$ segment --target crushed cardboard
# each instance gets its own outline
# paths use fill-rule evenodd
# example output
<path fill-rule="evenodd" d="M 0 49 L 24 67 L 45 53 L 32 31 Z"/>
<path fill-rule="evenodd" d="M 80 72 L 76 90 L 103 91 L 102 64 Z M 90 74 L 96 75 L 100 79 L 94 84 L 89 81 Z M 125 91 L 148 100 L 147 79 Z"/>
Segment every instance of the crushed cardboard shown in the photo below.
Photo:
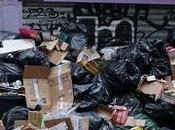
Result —
<path fill-rule="evenodd" d="M 147 76 L 143 76 L 139 84 L 138 85 L 137 89 L 138 91 L 151 96 L 155 96 L 155 100 L 156 102 L 159 98 L 160 99 L 162 93 L 167 85 L 166 81 L 161 80 L 157 80 L 155 79 L 150 81 L 150 79 L 148 82 L 147 78 L 148 80 Z"/>

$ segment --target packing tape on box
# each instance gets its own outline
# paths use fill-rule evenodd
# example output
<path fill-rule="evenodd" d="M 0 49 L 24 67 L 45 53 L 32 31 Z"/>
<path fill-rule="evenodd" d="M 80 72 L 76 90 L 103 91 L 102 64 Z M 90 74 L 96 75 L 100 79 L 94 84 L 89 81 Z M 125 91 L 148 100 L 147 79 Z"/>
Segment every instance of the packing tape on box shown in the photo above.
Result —
<path fill-rule="evenodd" d="M 62 77 L 62 71 L 63 67 L 64 66 L 60 65 L 58 66 L 57 67 L 58 77 L 58 81 L 59 87 L 58 85 L 58 90 L 63 90 L 63 86 Z"/>
<path fill-rule="evenodd" d="M 35 95 L 37 103 L 37 104 L 42 106 L 43 104 L 43 102 L 41 98 L 39 93 L 38 80 L 36 79 L 32 79 L 32 82 Z"/>

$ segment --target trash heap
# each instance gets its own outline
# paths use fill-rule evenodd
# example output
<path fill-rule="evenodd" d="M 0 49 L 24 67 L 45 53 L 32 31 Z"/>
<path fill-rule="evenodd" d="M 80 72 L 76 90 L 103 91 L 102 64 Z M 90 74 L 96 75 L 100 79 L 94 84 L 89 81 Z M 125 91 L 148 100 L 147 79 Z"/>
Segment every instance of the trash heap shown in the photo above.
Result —
<path fill-rule="evenodd" d="M 137 43 L 125 43 L 117 39 L 113 39 L 113 41 L 106 44 L 102 43 L 95 45 L 89 43 L 87 37 L 88 33 L 84 25 L 79 23 L 65 22 L 58 33 L 54 32 L 42 32 L 27 28 L 22 28 L 16 33 L 5 31 L 0 32 L 0 99 L 1 107 L 0 111 L 1 120 L 0 124 L 1 129 L 12 130 L 69 130 L 124 130 L 170 130 L 175 128 L 175 90 L 174 86 L 175 74 L 175 52 L 173 35 L 166 41 L 157 40 L 153 41 L 143 40 Z"/>

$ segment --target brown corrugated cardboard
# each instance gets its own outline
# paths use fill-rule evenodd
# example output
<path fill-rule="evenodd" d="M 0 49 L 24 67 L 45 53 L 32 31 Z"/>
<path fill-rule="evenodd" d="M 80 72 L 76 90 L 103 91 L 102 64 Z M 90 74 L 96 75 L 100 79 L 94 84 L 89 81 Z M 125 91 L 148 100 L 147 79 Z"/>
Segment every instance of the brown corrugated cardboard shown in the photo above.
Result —
<path fill-rule="evenodd" d="M 158 99 L 160 99 L 162 93 L 167 85 L 166 81 L 161 80 L 147 81 L 146 78 L 147 80 L 146 75 L 144 78 L 143 76 L 139 84 L 137 90 L 138 88 L 138 91 L 143 93 L 146 94 L 150 95 L 151 96 L 155 96 L 155 101 Z"/>
<path fill-rule="evenodd" d="M 43 112 L 35 111 L 29 111 L 28 114 L 28 123 L 29 121 L 32 125 L 37 126 L 41 125 L 39 124 L 41 121 L 41 117 L 42 119 Z"/>
<path fill-rule="evenodd" d="M 63 122 L 65 122 L 68 128 L 68 130 L 73 130 L 73 126 L 70 118 L 63 118 L 61 119 L 49 120 L 45 122 L 46 129 L 47 128 L 51 128 Z"/>
<path fill-rule="evenodd" d="M 42 105 L 42 109 L 43 111 L 47 111 L 50 110 L 51 105 L 51 101 L 50 92 L 48 81 L 49 69 L 47 67 L 39 66 L 26 66 L 24 70 L 24 77 L 23 82 L 25 89 L 25 94 L 26 98 L 27 106 L 31 108 L 35 108 L 37 104 L 38 104 Z"/>
<path fill-rule="evenodd" d="M 21 126 L 26 125 L 29 123 L 28 120 L 15 120 L 14 123 L 14 128 L 17 128 Z"/>
<path fill-rule="evenodd" d="M 42 47 L 42 46 L 46 47 L 47 50 L 50 51 L 54 49 L 56 44 L 58 43 L 58 40 L 53 40 L 55 41 L 46 41 L 42 42 L 40 46 Z"/>
<path fill-rule="evenodd" d="M 61 106 L 62 102 L 66 103 L 73 104 L 73 94 L 72 83 L 70 71 L 70 67 L 69 64 L 64 64 L 51 68 L 51 71 L 49 77 L 48 76 L 50 88 L 50 92 L 52 96 L 52 106 L 53 110 L 58 108 L 59 107 L 63 107 Z"/>
<path fill-rule="evenodd" d="M 33 108 L 35 108 L 37 104 L 41 104 L 42 106 L 42 110 L 45 111 L 52 110 L 56 110 L 57 108 L 64 107 L 62 104 L 68 103 L 70 107 L 73 103 L 73 93 L 71 76 L 70 71 L 70 65 L 68 64 L 61 64 L 61 65 L 51 68 L 49 72 L 49 70 L 47 67 L 39 66 L 26 66 L 24 72 L 24 80 L 23 78 L 24 83 L 25 91 L 27 106 Z"/>
<path fill-rule="evenodd" d="M 53 50 L 49 52 L 48 55 L 47 55 L 50 62 L 56 65 L 60 64 L 63 59 L 64 59 L 67 54 L 67 52 L 62 52 L 55 50 Z"/>

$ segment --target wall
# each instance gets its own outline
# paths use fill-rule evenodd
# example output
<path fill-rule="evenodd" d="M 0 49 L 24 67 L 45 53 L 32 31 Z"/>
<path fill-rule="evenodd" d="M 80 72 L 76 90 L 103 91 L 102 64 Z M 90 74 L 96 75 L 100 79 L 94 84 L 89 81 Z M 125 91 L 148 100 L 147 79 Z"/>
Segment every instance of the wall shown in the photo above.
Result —
<path fill-rule="evenodd" d="M 43 4 L 24 4 L 23 11 L 23 25 L 40 30 L 55 30 L 59 29 L 59 23 L 61 22 L 61 18 L 64 17 L 76 20 L 80 20 L 81 22 L 85 23 L 90 32 L 91 42 L 96 42 L 100 41 L 101 42 L 108 36 L 115 38 L 127 39 L 129 41 L 138 41 L 142 35 L 151 39 L 155 39 L 157 38 L 161 39 L 165 39 L 167 35 L 168 30 L 172 29 L 175 25 L 175 10 L 173 6 L 149 5 L 134 5 L 100 4 L 71 4 L 65 5 L 67 4 L 47 3 L 48 4 L 41 3 Z M 123 22 L 118 26 L 121 21 Z"/>
<path fill-rule="evenodd" d="M 22 26 L 22 3 L 17 0 L 0 0 L 0 30 L 7 30 L 15 32 L 19 29 L 18 28 Z"/>

